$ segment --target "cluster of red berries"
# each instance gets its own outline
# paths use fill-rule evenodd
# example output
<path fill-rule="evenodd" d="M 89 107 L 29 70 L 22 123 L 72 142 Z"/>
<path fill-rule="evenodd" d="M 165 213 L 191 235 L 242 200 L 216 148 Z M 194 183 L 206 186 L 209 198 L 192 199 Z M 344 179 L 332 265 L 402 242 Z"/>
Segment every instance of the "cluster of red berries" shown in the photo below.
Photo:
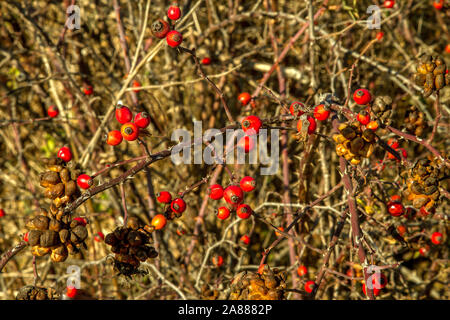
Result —
<path fill-rule="evenodd" d="M 85 174 L 79 174 L 77 178 L 77 184 L 80 188 L 85 189 L 87 189 L 91 187 L 93 183 L 93 179 L 89 175 Z M 71 149 L 66 146 L 64 146 L 59 149 L 58 154 L 58 158 L 62 159 L 65 162 L 70 162 L 72 158 L 72 154 Z"/>
<path fill-rule="evenodd" d="M 117 121 L 122 125 L 121 130 L 113 130 L 108 133 L 106 138 L 106 142 L 110 145 L 115 146 L 119 145 L 124 139 L 128 141 L 133 141 L 137 139 L 139 135 L 139 130 L 147 128 L 150 123 L 150 119 L 149 115 L 145 112 L 140 112 L 136 114 L 133 121 L 133 115 L 130 109 L 123 105 L 119 105 L 116 107 L 115 116 Z"/>
<path fill-rule="evenodd" d="M 152 24 L 151 28 L 152 34 L 156 37 L 160 39 L 166 38 L 167 43 L 170 47 L 174 48 L 178 47 L 181 43 L 183 39 L 182 34 L 175 30 L 171 30 L 170 24 L 166 21 L 162 19 L 158 19 Z M 167 17 L 171 20 L 178 20 L 181 16 L 181 11 L 179 7 L 175 4 L 170 6 L 167 13 Z"/>
<path fill-rule="evenodd" d="M 187 207 L 186 202 L 180 197 L 173 199 L 171 194 L 167 191 L 162 191 L 156 194 L 156 198 L 158 202 L 166 205 L 165 214 L 159 214 L 154 217 L 151 224 L 155 227 L 156 230 L 162 229 L 167 223 L 167 219 L 171 220 L 176 217 L 180 217 Z"/>
<path fill-rule="evenodd" d="M 383 288 L 386 287 L 388 280 L 387 282 L 387 278 L 384 274 L 380 273 L 379 276 L 375 275 L 372 276 L 372 287 L 374 296 L 379 296 Z M 365 282 L 364 284 L 363 282 L 362 289 L 363 293 L 366 295 L 367 295 Z"/>
<path fill-rule="evenodd" d="M 235 210 L 238 217 L 242 219 L 248 219 L 252 215 L 253 211 L 249 205 L 242 203 L 244 199 L 244 192 L 249 192 L 253 191 L 256 187 L 256 182 L 251 176 L 247 176 L 242 178 L 239 185 L 231 185 L 224 189 L 220 184 L 214 184 L 209 187 L 209 197 L 214 200 L 219 200 L 224 198 L 228 205 L 229 206 L 223 206 L 218 208 L 215 213 L 219 219 L 223 220 L 227 219 L 230 215 L 232 210 Z M 250 239 L 247 235 L 247 237 L 243 236 L 240 240 L 246 244 L 248 244 Z"/>
<path fill-rule="evenodd" d="M 392 138 L 388 140 L 388 145 L 393 149 L 398 152 L 401 152 L 402 156 L 406 159 L 407 157 L 407 153 L 405 149 L 399 147 L 399 143 L 396 139 Z M 391 153 L 389 151 L 387 155 L 388 159 L 400 161 Z"/>

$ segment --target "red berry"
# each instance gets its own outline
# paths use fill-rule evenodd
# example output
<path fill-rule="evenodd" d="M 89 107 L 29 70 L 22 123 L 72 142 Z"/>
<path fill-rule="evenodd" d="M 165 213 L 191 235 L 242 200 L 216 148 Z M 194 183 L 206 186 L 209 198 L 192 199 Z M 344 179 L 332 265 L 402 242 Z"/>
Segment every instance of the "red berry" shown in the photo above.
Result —
<path fill-rule="evenodd" d="M 301 267 L 300 265 L 297 269 L 297 274 L 301 277 L 307 274 L 307 267 L 303 265 Z"/>
<path fill-rule="evenodd" d="M 420 209 L 420 211 L 421 215 L 425 217 L 426 215 L 427 217 L 430 213 L 434 213 L 435 209 L 433 207 L 433 209 L 429 211 L 424 207 L 426 206 L 422 206 Z"/>
<path fill-rule="evenodd" d="M 311 293 L 313 290 L 315 286 L 315 282 L 311 280 L 310 280 L 306 282 L 305 286 L 305 290 L 306 292 Z"/>
<path fill-rule="evenodd" d="M 93 87 L 91 85 L 87 85 L 85 86 L 84 86 L 83 90 L 86 96 L 87 95 L 92 95 L 93 93 Z"/>
<path fill-rule="evenodd" d="M 140 89 L 137 89 L 141 87 L 141 83 L 139 81 L 135 80 L 134 80 L 132 84 L 132 87 L 136 89 L 132 89 L 134 90 L 132 91 L 136 93 L 140 91 Z"/>
<path fill-rule="evenodd" d="M 74 218 L 73 220 L 78 222 L 79 225 L 86 226 L 87 224 L 87 222 L 85 218 L 79 217 Z"/>
<path fill-rule="evenodd" d="M 383 6 L 386 8 L 393 8 L 395 4 L 395 1 L 391 0 L 385 0 Z"/>
<path fill-rule="evenodd" d="M 248 92 L 244 92 L 240 94 L 239 93 L 238 99 L 243 106 L 247 105 L 250 102 L 251 98 L 250 94 Z"/>
<path fill-rule="evenodd" d="M 305 113 L 303 111 L 305 107 L 303 103 L 296 101 L 290 105 L 290 111 L 291 115 L 296 116 L 300 116 Z"/>
<path fill-rule="evenodd" d="M 276 229 L 282 232 L 284 232 L 285 228 L 284 230 L 284 227 L 281 226 Z M 283 234 L 279 232 L 275 232 L 275 234 L 278 238 L 279 237 Z"/>
<path fill-rule="evenodd" d="M 223 265 L 224 261 L 223 257 L 220 255 L 216 256 L 215 255 L 212 259 L 212 263 L 217 267 L 219 267 Z"/>
<path fill-rule="evenodd" d="M 5 211 L 2 209 L 0 209 L 0 217 L 4 217 L 5 215 Z"/>
<path fill-rule="evenodd" d="M 255 179 L 249 176 L 245 176 L 247 177 L 242 178 L 240 182 L 240 188 L 245 192 L 250 192 L 254 190 L 256 186 L 256 182 Z"/>
<path fill-rule="evenodd" d="M 444 4 L 444 0 L 435 0 L 433 3 L 433 7 L 434 5 L 435 9 L 440 10 L 443 8 Z"/>
<path fill-rule="evenodd" d="M 255 145 L 255 142 L 253 138 L 249 136 L 243 136 L 238 142 L 237 147 L 243 150 L 244 150 L 245 153 L 247 153 L 254 149 Z"/>
<path fill-rule="evenodd" d="M 379 42 L 380 41 L 383 39 L 384 35 L 384 33 L 380 31 L 380 32 L 377 33 L 376 38 Z"/>
<path fill-rule="evenodd" d="M 429 249 L 430 249 L 428 245 L 425 246 L 420 248 L 419 251 L 420 255 L 424 256 L 424 257 L 428 255 Z"/>
<path fill-rule="evenodd" d="M 372 99 L 372 97 L 370 93 L 367 89 L 363 89 L 362 88 L 358 89 L 354 92 L 353 97 L 354 101 L 359 105 L 367 105 Z"/>
<path fill-rule="evenodd" d="M 407 232 L 407 228 L 403 225 L 399 225 L 397 228 L 397 233 L 398 231 L 399 235 L 403 237 L 406 232 Z"/>
<path fill-rule="evenodd" d="M 115 111 L 115 115 L 117 120 L 120 124 L 124 124 L 131 121 L 132 119 L 132 113 L 130 109 L 128 107 L 124 106 L 117 106 Z"/>
<path fill-rule="evenodd" d="M 151 222 L 151 224 L 156 230 L 160 230 L 164 228 L 167 223 L 167 221 L 166 217 L 162 214 L 158 214 L 154 216 Z"/>
<path fill-rule="evenodd" d="M 145 128 L 150 124 L 150 120 L 149 115 L 145 112 L 139 112 L 141 113 L 137 113 L 134 119 L 134 123 L 140 128 Z"/>
<path fill-rule="evenodd" d="M 170 6 L 167 13 L 168 18 L 172 20 L 177 20 L 179 19 L 181 15 L 181 11 L 179 7 L 175 5 L 171 6 Z"/>
<path fill-rule="evenodd" d="M 388 140 L 388 145 L 395 150 L 399 147 L 399 144 L 397 140 L 393 138 L 392 138 Z"/>
<path fill-rule="evenodd" d="M 239 205 L 243 200 L 243 193 L 242 189 L 239 186 L 231 185 L 224 190 L 224 198 L 226 202 L 232 205 Z"/>
<path fill-rule="evenodd" d="M 176 231 L 177 235 L 182 236 L 185 234 L 186 234 L 186 230 L 184 230 L 184 229 L 180 227 L 179 229 L 178 227 Z"/>
<path fill-rule="evenodd" d="M 118 145 L 123 141 L 123 137 L 120 131 L 118 130 L 113 130 L 108 133 L 107 138 L 106 140 L 107 144 L 114 146 Z"/>
<path fill-rule="evenodd" d="M 370 115 L 367 111 L 363 110 L 364 111 L 359 112 L 357 116 L 357 120 L 363 125 L 367 125 L 370 121 Z"/>
<path fill-rule="evenodd" d="M 262 125 L 262 122 L 260 118 L 256 116 L 251 115 L 244 118 L 241 123 L 243 131 L 247 134 L 250 135 L 258 134 L 259 131 Z"/>
<path fill-rule="evenodd" d="M 154 21 L 151 26 L 151 31 L 154 36 L 160 39 L 163 39 L 167 34 L 170 30 L 170 28 L 169 23 L 162 19 L 157 19 L 159 20 Z"/>
<path fill-rule="evenodd" d="M 209 193 L 209 197 L 214 200 L 220 200 L 223 196 L 224 191 L 222 186 L 219 184 L 214 184 L 209 187 L 210 189 Z"/>
<path fill-rule="evenodd" d="M 218 218 L 222 220 L 223 220 L 227 219 L 230 215 L 230 210 L 226 207 L 219 207 L 219 208 L 215 210 L 215 213 Z"/>
<path fill-rule="evenodd" d="M 248 235 L 244 235 L 240 238 L 240 242 L 241 240 L 245 245 L 249 245 L 250 241 L 250 237 Z"/>
<path fill-rule="evenodd" d="M 98 242 L 102 242 L 104 239 L 104 234 L 101 232 L 96 232 L 98 233 L 94 236 L 94 240 Z"/>
<path fill-rule="evenodd" d="M 82 174 L 78 176 L 77 181 L 78 186 L 83 189 L 87 189 L 91 187 L 93 183 L 93 179 L 88 175 L 86 174 Z"/>
<path fill-rule="evenodd" d="M 211 58 L 207 57 L 206 57 L 202 59 L 201 63 L 204 65 L 210 65 L 211 63 Z"/>
<path fill-rule="evenodd" d="M 443 236 L 442 233 L 438 232 L 434 232 L 431 237 L 431 240 L 433 244 L 438 245 L 442 243 Z"/>
<path fill-rule="evenodd" d="M 316 106 L 313 113 L 314 117 L 318 120 L 323 121 L 327 120 L 330 114 L 330 110 L 323 105 L 324 104 L 319 104 L 321 105 Z"/>
<path fill-rule="evenodd" d="M 158 202 L 167 204 L 171 202 L 172 201 L 172 197 L 170 193 L 167 191 L 162 191 L 156 194 L 157 200 Z"/>
<path fill-rule="evenodd" d="M 72 159 L 72 155 L 71 151 L 68 147 L 64 146 L 65 147 L 60 148 L 58 152 L 58 157 L 62 159 L 63 161 L 68 162 Z"/>
<path fill-rule="evenodd" d="M 406 159 L 407 157 L 407 151 L 403 148 L 399 148 L 399 150 L 400 150 L 403 157 L 404 158 Z"/>
<path fill-rule="evenodd" d="M 49 107 L 47 111 L 48 116 L 52 118 L 57 117 L 59 113 L 59 111 L 57 107 L 53 105 L 49 106 Z"/>
<path fill-rule="evenodd" d="M 179 214 L 183 213 L 186 209 L 186 205 L 185 201 L 181 198 L 175 198 L 171 203 L 171 207 L 172 211 Z"/>
<path fill-rule="evenodd" d="M 366 126 L 366 128 L 371 130 L 376 131 L 378 129 L 379 125 L 377 121 L 373 120 L 374 121 L 370 121 Z"/>
<path fill-rule="evenodd" d="M 139 134 L 139 128 L 134 123 L 130 122 L 123 124 L 121 128 L 121 133 L 124 139 L 128 141 L 133 141 L 137 139 Z"/>
<path fill-rule="evenodd" d="M 373 289 L 381 289 L 385 287 L 386 287 L 388 281 L 386 276 L 382 273 L 378 273 L 379 277 L 378 278 L 377 274 L 372 275 L 372 279 Z"/>
<path fill-rule="evenodd" d="M 172 30 L 167 34 L 166 39 L 167 43 L 170 47 L 174 48 L 178 46 L 182 43 L 183 38 L 181 33 L 175 30 Z"/>
<path fill-rule="evenodd" d="M 28 232 L 24 234 L 23 239 L 26 243 L 27 242 L 29 241 L 28 237 L 29 239 L 29 232 Z"/>
<path fill-rule="evenodd" d="M 375 288 L 373 285 L 373 288 L 372 288 L 374 296 L 378 296 L 380 294 L 381 290 L 382 289 Z M 364 284 L 363 282 L 362 288 L 364 295 L 367 295 L 366 290 L 365 282 Z"/>
<path fill-rule="evenodd" d="M 68 286 L 66 292 L 66 296 L 73 299 L 74 298 L 76 297 L 77 293 L 77 289 L 73 286 Z"/>
<path fill-rule="evenodd" d="M 450 54 L 450 44 L 447 44 L 445 48 L 445 52 Z M 447 71 L 448 73 L 448 70 Z"/>
<path fill-rule="evenodd" d="M 404 209 L 403 205 L 399 202 L 392 202 L 390 201 L 387 206 L 388 206 L 388 210 L 391 215 L 395 217 L 399 217 L 400 216 L 404 213 Z"/>
<path fill-rule="evenodd" d="M 307 116 L 307 120 L 309 121 L 308 131 L 307 129 L 308 134 L 313 134 L 316 129 L 316 123 L 313 117 L 309 116 Z M 297 128 L 298 132 L 302 132 L 303 120 L 304 119 L 299 119 L 299 120 L 297 123 Z"/>
<path fill-rule="evenodd" d="M 253 211 L 250 206 L 249 206 L 246 204 L 240 204 L 237 209 L 236 212 L 237 216 L 242 219 L 246 219 L 250 217 L 252 215 Z"/>

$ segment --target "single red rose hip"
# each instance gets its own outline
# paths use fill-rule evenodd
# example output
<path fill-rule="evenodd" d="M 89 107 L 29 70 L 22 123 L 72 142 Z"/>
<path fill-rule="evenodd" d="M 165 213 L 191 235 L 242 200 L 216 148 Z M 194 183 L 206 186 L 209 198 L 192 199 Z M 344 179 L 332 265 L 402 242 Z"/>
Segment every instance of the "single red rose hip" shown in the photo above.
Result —
<path fill-rule="evenodd" d="M 249 192 L 253 191 L 256 187 L 256 183 L 255 179 L 249 176 L 245 176 L 247 177 L 242 178 L 240 182 L 240 186 L 243 191 L 245 192 Z"/>
<path fill-rule="evenodd" d="M 58 152 L 58 157 L 62 159 L 63 161 L 68 162 L 72 159 L 72 155 L 71 151 L 68 147 L 64 146 L 65 147 L 60 148 Z"/>
<path fill-rule="evenodd" d="M 162 191 L 156 194 L 157 200 L 158 202 L 167 204 L 171 202 L 172 201 L 172 197 L 170 193 L 167 191 Z"/>
<path fill-rule="evenodd" d="M 358 89 L 354 92 L 353 97 L 354 101 L 359 105 L 367 105 L 372 99 L 372 97 L 370 93 L 367 89 L 363 89 L 362 88 Z"/>
<path fill-rule="evenodd" d="M 252 215 L 253 211 L 249 205 L 245 204 L 240 204 L 236 210 L 236 213 L 239 218 L 243 219 L 247 219 Z"/>
<path fill-rule="evenodd" d="M 305 283 L 305 291 L 309 293 L 310 293 L 314 290 L 315 284 L 315 282 L 311 280 L 310 280 Z"/>
<path fill-rule="evenodd" d="M 394 202 L 390 201 L 387 205 L 389 213 L 393 216 L 395 217 L 399 217 L 400 216 L 404 213 L 404 209 L 403 205 L 399 202 Z"/>
<path fill-rule="evenodd" d="M 431 240 L 433 244 L 438 245 L 442 243 L 443 236 L 442 233 L 438 232 L 434 232 L 431 237 Z"/>
<path fill-rule="evenodd" d="M 247 153 L 253 150 L 255 146 L 256 142 L 255 141 L 252 137 L 248 136 L 244 136 L 238 141 L 237 146 L 240 149 Z"/>
<path fill-rule="evenodd" d="M 230 210 L 226 207 L 219 207 L 219 208 L 215 210 L 215 213 L 218 218 L 222 220 L 226 220 L 230 215 Z"/>
<path fill-rule="evenodd" d="M 169 7 L 167 14 L 168 18 L 172 20 L 177 20 L 179 19 L 181 15 L 181 11 L 179 7 L 175 5 L 173 5 Z"/>
<path fill-rule="evenodd" d="M 444 4 L 444 0 L 435 0 L 433 3 L 433 7 L 434 5 L 435 9 L 440 10 L 443 8 Z"/>
<path fill-rule="evenodd" d="M 182 43 L 183 38 L 181 33 L 175 30 L 172 30 L 167 34 L 166 39 L 167 43 L 170 47 L 174 48 L 178 46 Z"/>
<path fill-rule="evenodd" d="M 124 124 L 131 121 L 132 119 L 132 113 L 130 109 L 127 107 L 122 105 L 116 107 L 115 114 L 117 120 L 120 124 Z"/>
<path fill-rule="evenodd" d="M 303 111 L 305 107 L 303 103 L 296 101 L 292 103 L 291 104 L 289 109 L 291 114 L 291 115 L 296 116 L 301 116 L 305 112 Z"/>
<path fill-rule="evenodd" d="M 224 190 L 224 198 L 226 202 L 232 205 L 239 205 L 243 200 L 243 193 L 242 189 L 239 186 L 231 185 Z"/>
<path fill-rule="evenodd" d="M 82 174 L 78 176 L 77 181 L 78 186 L 83 189 L 87 189 L 91 187 L 93 183 L 93 179 L 88 175 L 86 174 Z"/>
<path fill-rule="evenodd" d="M 139 129 L 135 123 L 129 122 L 124 124 L 123 124 L 121 128 L 121 133 L 124 139 L 128 141 L 133 141 L 137 139 L 139 135 Z"/>
<path fill-rule="evenodd" d="M 307 267 L 303 265 L 302 265 L 298 267 L 297 270 L 297 274 L 301 277 L 307 274 L 308 270 L 307 272 Z"/>
<path fill-rule="evenodd" d="M 104 234 L 101 232 L 96 232 L 98 233 L 94 236 L 94 240 L 97 242 L 102 242 L 104 239 Z"/>
<path fill-rule="evenodd" d="M 251 115 L 244 118 L 241 123 L 243 131 L 247 134 L 250 135 L 258 134 L 259 131 L 262 125 L 262 122 L 260 118 L 256 116 Z"/>
<path fill-rule="evenodd" d="M 186 209 L 186 204 L 184 200 L 180 198 L 175 198 L 171 203 L 171 207 L 172 211 L 179 214 L 183 213 Z"/>
<path fill-rule="evenodd" d="M 47 113 L 49 117 L 54 118 L 58 116 L 59 112 L 58 108 L 56 106 L 52 105 L 48 107 Z"/>
<path fill-rule="evenodd" d="M 247 92 L 242 92 L 244 93 L 239 94 L 238 99 L 243 107 L 244 106 L 245 106 L 250 102 L 251 98 L 250 94 Z"/>
<path fill-rule="evenodd" d="M 85 87 L 84 85 L 83 91 L 85 95 L 92 95 L 93 93 L 93 87 L 90 85 L 86 85 Z"/>
<path fill-rule="evenodd" d="M 309 135 L 313 134 L 317 127 L 316 122 L 314 118 L 310 116 L 307 116 L 307 120 L 309 123 L 307 131 Z M 304 121 L 303 119 L 299 119 L 299 120 L 297 123 L 297 130 L 298 132 L 302 132 L 303 122 Z"/>
<path fill-rule="evenodd" d="M 223 196 L 224 191 L 222 186 L 219 184 L 215 184 L 208 187 L 210 188 L 209 193 L 209 197 L 214 200 L 220 200 Z"/>
<path fill-rule="evenodd" d="M 132 84 L 133 89 L 134 87 L 133 92 L 135 92 L 136 93 L 140 91 L 141 83 L 139 81 L 135 80 L 134 80 Z"/>
<path fill-rule="evenodd" d="M 2 209 L 0 209 L 0 217 L 4 217 L 5 215 L 5 211 Z"/>
<path fill-rule="evenodd" d="M 359 122 L 363 125 L 367 125 L 370 121 L 370 114 L 365 110 L 363 110 L 358 113 L 357 118 L 358 122 Z"/>
<path fill-rule="evenodd" d="M 202 59 L 201 63 L 204 65 L 210 65 L 211 63 L 211 58 L 207 57 L 206 57 Z"/>
<path fill-rule="evenodd" d="M 320 121 L 324 121 L 327 120 L 330 114 L 330 110 L 323 105 L 324 104 L 319 104 L 321 105 L 316 106 L 313 114 L 316 119 Z"/>
<path fill-rule="evenodd" d="M 134 123 L 140 128 L 145 128 L 150 124 L 150 120 L 149 115 L 145 112 L 139 112 L 141 113 L 137 113 L 134 119 Z"/>
<path fill-rule="evenodd" d="M 112 130 L 107 134 L 107 138 L 106 140 L 107 144 L 111 145 L 112 146 L 116 146 L 120 144 L 123 140 L 123 137 L 120 131 L 118 130 Z"/>
<path fill-rule="evenodd" d="M 240 239 L 240 241 L 244 243 L 245 245 L 249 245 L 250 241 L 250 237 L 247 235 L 243 235 Z"/>
<path fill-rule="evenodd" d="M 387 8 L 393 8 L 395 4 L 395 1 L 393 0 L 385 0 L 383 4 L 384 7 Z"/>
<path fill-rule="evenodd" d="M 151 31 L 154 36 L 160 39 L 164 39 L 170 30 L 170 28 L 169 23 L 162 19 L 157 19 L 159 20 L 154 21 L 151 26 Z"/>
<path fill-rule="evenodd" d="M 24 234 L 23 239 L 26 243 L 27 242 L 29 241 L 29 232 L 28 232 Z"/>
<path fill-rule="evenodd" d="M 72 299 L 75 298 L 78 292 L 78 290 L 73 286 L 68 286 L 66 292 L 66 296 Z"/>

